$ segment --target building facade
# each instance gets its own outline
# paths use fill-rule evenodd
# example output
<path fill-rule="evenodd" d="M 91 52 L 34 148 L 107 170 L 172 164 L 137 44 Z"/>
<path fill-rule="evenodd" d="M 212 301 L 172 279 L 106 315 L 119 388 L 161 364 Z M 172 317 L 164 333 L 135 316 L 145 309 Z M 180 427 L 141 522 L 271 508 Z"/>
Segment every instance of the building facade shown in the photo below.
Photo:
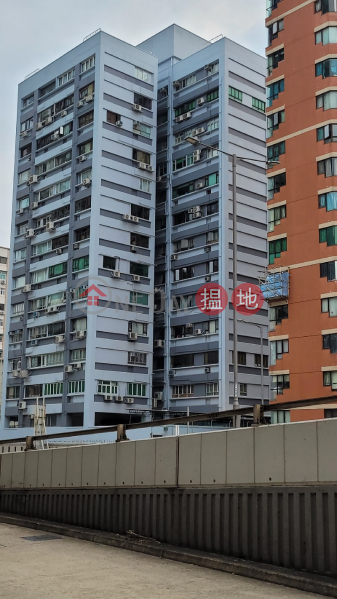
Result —
<path fill-rule="evenodd" d="M 304 2 L 297 0 L 272 0 L 268 5 L 266 25 L 268 30 L 267 125 L 268 158 L 280 160 L 268 173 L 269 251 L 270 276 L 279 277 L 281 272 L 289 274 L 289 292 L 271 294 L 270 308 L 271 382 L 276 401 L 294 400 L 332 396 L 337 390 L 337 285 L 337 211 L 336 163 L 337 97 L 335 78 L 337 50 L 336 0 L 323 0 Z M 336 414 L 337 404 L 314 409 L 291 411 L 291 420 L 329 417 Z"/>
<path fill-rule="evenodd" d="M 265 59 L 224 38 L 212 44 L 174 25 L 135 48 L 101 31 L 50 65 L 26 79 L 19 87 L 11 250 L 10 313 L 7 328 L 9 342 L 5 358 L 4 403 L 1 425 L 3 435 L 14 436 L 13 427 L 30 431 L 37 398 L 46 404 L 46 425 L 56 430 L 137 421 L 153 408 L 157 413 L 187 411 L 207 412 L 229 408 L 233 400 L 232 331 L 232 303 L 216 318 L 205 317 L 195 305 L 195 293 L 206 282 L 218 282 L 232 298 L 232 185 L 231 160 L 218 153 L 218 148 L 248 158 L 238 166 L 238 283 L 258 283 L 258 272 L 267 266 L 267 226 L 265 161 Z M 264 325 L 264 399 L 269 398 L 267 314 L 266 306 L 247 323 L 238 322 L 240 403 L 247 406 L 261 401 L 260 338 L 256 325 Z M 194 148 L 184 140 L 190 132 L 212 148 Z"/>
<path fill-rule="evenodd" d="M 259 271 L 265 269 L 267 262 L 266 227 L 265 125 L 265 62 L 263 58 L 227 39 L 210 43 L 174 25 L 139 45 L 159 57 L 158 86 L 155 288 L 154 366 L 153 390 L 155 407 L 165 406 L 171 411 L 209 412 L 231 408 L 234 393 L 233 376 L 232 259 L 232 162 L 217 149 L 249 159 L 238 164 L 238 282 L 258 284 Z M 258 315 L 248 317 L 248 324 L 238 321 L 239 399 L 241 405 L 251 405 L 261 401 L 261 358 L 259 329 L 253 324 L 264 325 L 264 399 L 269 399 L 267 309 L 266 303 Z M 196 305 L 196 292 L 208 282 L 221 284 L 229 295 L 229 306 L 221 313 L 213 317 L 202 313 Z M 188 136 L 195 136 L 211 147 L 193 146 L 184 140 Z M 192 45 L 195 52 L 189 55 Z"/>
<path fill-rule="evenodd" d="M 0 317 L 0 415 L 1 413 L 2 396 L 3 380 L 3 373 L 4 351 L 5 338 L 6 322 L 6 311 L 7 289 L 8 281 L 9 259 L 9 249 L 4 247 L 0 247 Z"/>

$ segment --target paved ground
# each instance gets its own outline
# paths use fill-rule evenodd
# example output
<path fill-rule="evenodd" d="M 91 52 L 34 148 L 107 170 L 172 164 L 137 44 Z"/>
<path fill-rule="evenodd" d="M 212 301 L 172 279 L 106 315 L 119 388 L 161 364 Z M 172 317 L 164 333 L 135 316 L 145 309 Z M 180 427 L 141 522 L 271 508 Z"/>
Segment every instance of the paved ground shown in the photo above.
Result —
<path fill-rule="evenodd" d="M 133 552 L 42 532 L 4 524 L 0 524 L 0 597 L 8 599 L 183 599 L 201 598 L 224 599 L 299 599 L 303 598 L 314 599 L 322 596 L 308 593 L 194 566 L 179 563 Z"/>

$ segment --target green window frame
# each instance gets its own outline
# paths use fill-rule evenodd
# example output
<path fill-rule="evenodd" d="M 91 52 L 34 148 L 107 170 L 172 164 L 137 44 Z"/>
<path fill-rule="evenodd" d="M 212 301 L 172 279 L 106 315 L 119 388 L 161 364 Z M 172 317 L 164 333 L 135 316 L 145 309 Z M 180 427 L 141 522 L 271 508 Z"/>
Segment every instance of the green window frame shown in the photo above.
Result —
<path fill-rule="evenodd" d="M 86 256 L 81 258 L 75 259 L 73 259 L 73 272 L 75 272 L 87 269 L 89 268 L 89 256 Z"/>
<path fill-rule="evenodd" d="M 207 102 L 211 102 L 219 98 L 219 90 L 217 87 L 217 89 L 210 91 L 212 92 L 207 93 Z"/>
<path fill-rule="evenodd" d="M 149 266 L 145 264 L 131 262 L 130 265 L 130 274 L 134 275 L 138 275 L 144 277 L 148 277 L 148 272 Z"/>
<path fill-rule="evenodd" d="M 239 90 L 231 86 L 229 86 L 229 96 L 230 98 L 240 102 L 242 102 L 242 92 Z"/>
<path fill-rule="evenodd" d="M 261 112 L 265 113 L 266 103 L 263 101 L 256 98 L 252 97 L 252 108 L 253 108 Z"/>
<path fill-rule="evenodd" d="M 148 306 L 149 301 L 149 297 L 147 294 L 131 291 L 130 292 L 130 303 L 139 304 L 139 305 Z"/>
<path fill-rule="evenodd" d="M 196 100 L 192 100 L 192 101 L 184 103 L 184 104 L 175 109 L 175 117 L 177 117 L 196 108 Z"/>
<path fill-rule="evenodd" d="M 117 382 L 102 380 L 98 380 L 97 383 L 97 392 L 98 394 L 107 395 L 117 395 L 118 393 L 118 384 Z"/>
<path fill-rule="evenodd" d="M 80 394 L 85 392 L 85 380 L 80 380 L 78 381 L 69 381 L 68 384 L 68 394 Z"/>
<path fill-rule="evenodd" d="M 269 244 L 269 264 L 274 264 L 276 258 L 280 258 L 282 252 L 287 251 L 287 239 L 286 237 L 274 241 L 270 241 Z"/>
<path fill-rule="evenodd" d="M 44 384 L 44 393 L 43 391 L 44 396 L 57 395 L 62 395 L 63 393 L 63 382 L 53 382 L 55 383 L 50 383 Z"/>
<path fill-rule="evenodd" d="M 327 227 L 319 230 L 319 242 L 322 243 L 326 242 L 328 247 L 337 245 L 337 227 L 336 225 L 334 226 Z"/>
<path fill-rule="evenodd" d="M 127 386 L 127 394 L 131 396 L 140 397 L 146 397 L 146 389 L 147 385 L 146 384 L 134 383 L 128 383 Z"/>
<path fill-rule="evenodd" d="M 48 279 L 53 278 L 61 276 L 67 273 L 67 261 L 63 263 L 51 266 L 48 269 Z"/>

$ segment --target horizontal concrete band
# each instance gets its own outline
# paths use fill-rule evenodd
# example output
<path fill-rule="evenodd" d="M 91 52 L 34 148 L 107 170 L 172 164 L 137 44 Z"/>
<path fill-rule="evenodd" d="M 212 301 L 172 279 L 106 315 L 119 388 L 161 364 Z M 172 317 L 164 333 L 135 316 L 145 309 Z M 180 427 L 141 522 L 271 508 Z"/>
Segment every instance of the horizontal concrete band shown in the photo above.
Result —
<path fill-rule="evenodd" d="M 153 540 L 188 549 L 224 555 L 280 567 L 337 577 L 336 543 L 337 499 L 337 484 L 311 487 L 284 487 L 273 488 L 266 486 L 257 488 L 197 489 L 193 488 L 177 489 L 74 489 L 44 490 L 0 490 L 0 521 L 5 521 L 6 514 L 13 514 L 13 524 L 18 524 L 18 517 L 35 518 L 72 527 L 84 527 L 95 531 L 93 541 L 105 537 L 104 532 L 125 535 L 130 531 Z M 63 526 L 59 533 L 67 534 Z M 337 594 L 323 593 L 333 597 Z"/>

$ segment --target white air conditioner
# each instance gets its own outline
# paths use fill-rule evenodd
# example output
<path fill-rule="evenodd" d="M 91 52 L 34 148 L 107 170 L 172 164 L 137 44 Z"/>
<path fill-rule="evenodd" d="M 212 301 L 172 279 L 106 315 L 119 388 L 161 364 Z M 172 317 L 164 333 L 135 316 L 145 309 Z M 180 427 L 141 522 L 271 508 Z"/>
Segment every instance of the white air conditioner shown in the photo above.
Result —
<path fill-rule="evenodd" d="M 63 253 L 63 249 L 61 248 L 56 248 L 56 253 L 57 255 L 61 255 Z"/>
<path fill-rule="evenodd" d="M 73 245 L 73 249 L 79 249 L 80 245 L 79 242 L 75 242 Z"/>
<path fill-rule="evenodd" d="M 73 369 L 77 370 L 81 370 L 82 368 L 82 363 L 80 362 L 78 363 L 73 364 Z"/>
<path fill-rule="evenodd" d="M 68 112 L 67 110 L 63 110 L 62 112 L 61 110 L 60 116 L 63 117 L 67 116 Z"/>
<path fill-rule="evenodd" d="M 94 94 L 90 94 L 85 97 L 85 101 L 88 103 L 94 100 Z"/>
<path fill-rule="evenodd" d="M 205 98 L 203 97 L 197 99 L 197 104 L 198 106 L 202 106 L 205 102 Z"/>
<path fill-rule="evenodd" d="M 136 216 L 131 215 L 131 221 L 135 223 L 139 223 L 139 218 L 140 217 Z"/>
<path fill-rule="evenodd" d="M 112 402 L 114 397 L 114 396 L 109 395 L 108 397 L 108 395 L 104 395 L 103 398 L 105 402 Z"/>
<path fill-rule="evenodd" d="M 51 140 L 54 141 L 58 140 L 60 136 L 60 135 L 59 131 L 54 132 L 51 136 Z"/>
<path fill-rule="evenodd" d="M 164 393 L 162 392 L 155 392 L 154 395 L 154 399 L 161 401 L 164 399 Z"/>
<path fill-rule="evenodd" d="M 197 128 L 193 131 L 194 135 L 199 135 L 205 132 L 207 130 L 203 127 L 199 127 L 201 128 Z"/>
<path fill-rule="evenodd" d="M 22 291 L 23 293 L 27 293 L 31 291 L 32 289 L 32 288 L 31 284 L 26 284 L 22 289 Z"/>
<path fill-rule="evenodd" d="M 22 207 L 20 207 L 18 211 L 19 214 L 23 214 L 24 212 L 24 208 Z"/>
<path fill-rule="evenodd" d="M 193 210 L 195 209 L 191 208 L 189 209 L 188 210 L 188 214 L 191 214 L 195 211 Z"/>
<path fill-rule="evenodd" d="M 210 282 L 211 281 L 211 277 L 212 276 L 209 275 L 205 276 L 205 280 L 206 282 Z"/>
<path fill-rule="evenodd" d="M 133 281 L 136 282 L 140 282 L 141 280 L 141 279 L 140 275 L 138 275 L 134 274 L 133 277 Z"/>
<path fill-rule="evenodd" d="M 0 281 L 1 285 L 5 285 L 6 284 L 6 280 L 1 279 L 3 280 Z"/>
<path fill-rule="evenodd" d="M 79 158 L 79 162 L 83 162 L 87 160 L 87 156 L 85 153 L 83 156 L 82 154 Z"/>
<path fill-rule="evenodd" d="M 84 330 L 79 330 L 81 331 L 76 331 L 75 334 L 75 338 L 78 339 L 84 339 L 86 336 L 86 331 Z"/>
<path fill-rule="evenodd" d="M 178 255 L 176 254 L 172 254 L 171 256 L 171 260 L 177 260 L 178 259 Z"/>
<path fill-rule="evenodd" d="M 202 334 L 202 330 L 200 329 L 195 329 L 194 332 L 195 335 L 200 335 Z"/>
<path fill-rule="evenodd" d="M 131 221 L 132 219 L 131 215 L 127 214 L 123 214 L 122 217 L 122 219 L 127 221 Z"/>
<path fill-rule="evenodd" d="M 31 346 L 37 346 L 39 341 L 38 339 L 33 339 L 35 338 L 31 339 Z"/>
<path fill-rule="evenodd" d="M 122 402 L 123 402 L 123 396 L 116 395 L 118 396 L 112 396 L 114 397 L 114 401 L 119 403 Z"/>
<path fill-rule="evenodd" d="M 48 116 L 44 121 L 44 125 L 46 126 L 52 123 L 53 122 L 53 118 L 52 116 Z"/>
<path fill-rule="evenodd" d="M 177 116 L 175 119 L 175 122 L 178 123 L 182 122 L 184 120 L 184 116 L 183 115 L 179 115 L 181 116 Z"/>
<path fill-rule="evenodd" d="M 147 166 L 148 166 L 147 164 L 142 162 L 138 162 L 138 165 L 137 165 L 139 169 L 143 170 L 147 170 Z"/>
<path fill-rule="evenodd" d="M 202 189 L 205 185 L 206 184 L 202 181 L 198 182 L 196 185 L 196 189 Z"/>
<path fill-rule="evenodd" d="M 18 404 L 18 409 L 21 410 L 25 410 L 27 407 L 26 401 L 19 401 Z"/>
<path fill-rule="evenodd" d="M 73 371 L 73 367 L 72 365 L 69 365 L 65 366 L 65 372 L 68 373 L 72 373 Z"/>
<path fill-rule="evenodd" d="M 55 230 L 55 223 L 52 221 L 50 221 L 46 223 L 46 228 L 45 226 L 46 231 L 49 231 L 50 232 Z"/>
<path fill-rule="evenodd" d="M 84 106 L 84 102 L 83 100 L 79 100 L 81 101 L 77 102 L 77 108 L 80 108 Z"/>
<path fill-rule="evenodd" d="M 116 126 L 118 127 L 122 127 L 123 123 L 121 120 L 117 120 L 119 121 L 116 121 Z"/>
<path fill-rule="evenodd" d="M 154 340 L 154 347 L 160 348 L 164 347 L 164 340 L 158 339 L 159 340 Z"/>
<path fill-rule="evenodd" d="M 51 313 L 55 313 L 59 312 L 59 310 L 58 306 L 50 306 L 48 307 L 47 307 L 46 311 L 49 315 Z"/>
<path fill-rule="evenodd" d="M 141 112 L 142 110 L 142 106 L 138 104 L 133 104 L 133 110 L 137 112 Z"/>
<path fill-rule="evenodd" d="M 20 370 L 19 375 L 19 377 L 23 379 L 28 377 L 28 370 L 24 369 L 26 370 Z"/>
<path fill-rule="evenodd" d="M 197 212 L 196 212 L 192 214 L 192 219 L 197 219 L 202 217 L 202 215 L 201 211 Z"/>
<path fill-rule="evenodd" d="M 193 162 L 195 163 L 201 160 L 201 150 L 195 150 L 193 153 Z"/>
<path fill-rule="evenodd" d="M 189 112 L 183 114 L 182 117 L 183 115 L 183 120 L 186 120 L 192 117 L 192 112 L 189 111 Z"/>
<path fill-rule="evenodd" d="M 199 212 L 201 211 L 201 207 L 199 206 L 194 206 L 192 210 L 193 212 L 194 213 Z"/>
<path fill-rule="evenodd" d="M 82 181 L 82 185 L 86 187 L 89 187 L 91 183 L 91 179 L 89 178 L 84 178 Z"/>
<path fill-rule="evenodd" d="M 134 122 L 133 124 L 133 128 L 134 130 L 138 130 L 139 132 L 140 128 L 141 123 L 139 122 Z"/>
<path fill-rule="evenodd" d="M 22 132 L 21 132 L 20 136 L 23 138 L 28 136 L 29 132 L 30 131 L 26 130 Z"/>
<path fill-rule="evenodd" d="M 208 244 L 206 247 L 205 245 L 204 251 L 206 252 L 210 252 L 211 250 L 211 248 Z"/>
<path fill-rule="evenodd" d="M 35 230 L 33 229 L 28 229 L 25 235 L 25 238 L 31 238 L 35 236 Z"/>
<path fill-rule="evenodd" d="M 39 202 L 38 201 L 34 201 L 33 203 L 32 201 L 32 208 L 33 210 L 38 209 L 39 205 Z"/>
<path fill-rule="evenodd" d="M 19 376 L 19 370 L 13 370 L 11 373 L 11 377 L 14 378 L 18 378 Z"/>
<path fill-rule="evenodd" d="M 39 123 L 36 123 L 35 127 L 36 131 L 38 131 L 42 129 L 43 127 L 43 123 L 41 122 L 37 122 Z"/>
<path fill-rule="evenodd" d="M 146 168 L 146 170 L 150 172 L 153 172 L 153 168 L 152 165 L 148 165 L 147 163 Z"/>
<path fill-rule="evenodd" d="M 137 333 L 131 332 L 129 332 L 128 335 L 128 340 L 131 341 L 137 341 L 138 336 Z"/>
<path fill-rule="evenodd" d="M 180 87 L 180 81 L 176 80 L 177 81 L 173 81 L 173 86 L 177 89 L 181 88 Z"/>
<path fill-rule="evenodd" d="M 58 344 L 64 343 L 64 337 L 65 339 L 64 335 L 60 334 L 62 335 L 56 335 L 55 338 L 55 343 Z"/>
<path fill-rule="evenodd" d="M 38 177 L 37 175 L 34 175 L 30 176 L 28 181 L 28 185 L 34 184 L 38 182 Z"/>
<path fill-rule="evenodd" d="M 115 278 L 120 278 L 121 274 L 121 272 L 117 270 L 112 270 L 111 272 L 111 276 Z"/>
<path fill-rule="evenodd" d="M 124 399 L 125 403 L 129 404 L 133 404 L 134 402 L 134 398 L 132 397 L 125 397 Z"/>
<path fill-rule="evenodd" d="M 211 372 L 211 368 L 209 367 L 205 367 L 205 373 L 210 373 Z"/>

